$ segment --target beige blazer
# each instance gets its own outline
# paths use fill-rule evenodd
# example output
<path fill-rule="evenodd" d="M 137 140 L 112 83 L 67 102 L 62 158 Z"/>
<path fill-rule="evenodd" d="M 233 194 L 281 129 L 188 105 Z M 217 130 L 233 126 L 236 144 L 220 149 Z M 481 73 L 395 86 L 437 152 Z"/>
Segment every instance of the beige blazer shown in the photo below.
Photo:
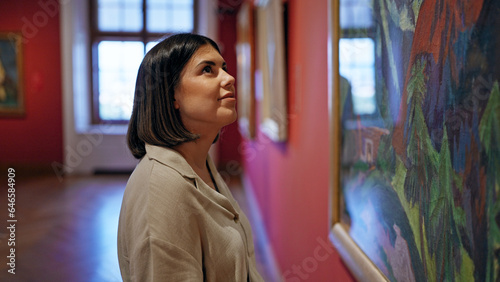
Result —
<path fill-rule="evenodd" d="M 192 169 L 185 159 L 175 150 L 156 146 L 146 145 L 147 154 L 142 158 L 128 181 L 121 208 L 118 231 L 118 254 L 121 273 L 124 281 L 263 281 L 256 268 L 253 241 L 249 222 L 232 196 L 227 186 L 218 173 L 210 157 L 207 160 L 220 193 L 209 187 Z"/>

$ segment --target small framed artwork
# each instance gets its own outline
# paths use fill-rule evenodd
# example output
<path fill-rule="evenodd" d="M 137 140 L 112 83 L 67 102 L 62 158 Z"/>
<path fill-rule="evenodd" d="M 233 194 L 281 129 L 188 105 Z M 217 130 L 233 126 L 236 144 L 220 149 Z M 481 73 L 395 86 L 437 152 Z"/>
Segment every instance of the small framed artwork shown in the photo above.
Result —
<path fill-rule="evenodd" d="M 258 67 L 260 71 L 262 80 L 262 100 L 260 104 L 261 110 L 260 130 L 272 140 L 278 142 L 282 142 L 287 140 L 287 123 L 288 118 L 287 109 L 286 84 L 285 40 L 284 21 L 284 3 L 280 0 L 262 0 L 257 2 L 256 6 L 257 28 L 257 37 Z"/>
<path fill-rule="evenodd" d="M 415 1 L 409 0 L 395 1 L 349 0 L 329 0 L 329 83 L 331 138 L 331 180 L 330 239 L 358 281 L 498 281 L 500 277 L 500 86 L 500 23 L 498 16 L 500 1 L 472 1 L 464 6 L 438 0 Z"/>
<path fill-rule="evenodd" d="M 25 113 L 22 68 L 22 54 L 21 33 L 0 33 L 0 116 L 5 117 L 12 117 L 21 116 Z"/>
<path fill-rule="evenodd" d="M 237 70 L 238 78 L 237 82 L 238 108 L 238 120 L 240 131 L 245 138 L 252 139 L 255 135 L 255 75 L 255 51 L 254 28 L 254 8 L 252 2 L 245 1 L 241 6 L 237 16 L 237 42 L 236 46 L 237 60 Z"/>

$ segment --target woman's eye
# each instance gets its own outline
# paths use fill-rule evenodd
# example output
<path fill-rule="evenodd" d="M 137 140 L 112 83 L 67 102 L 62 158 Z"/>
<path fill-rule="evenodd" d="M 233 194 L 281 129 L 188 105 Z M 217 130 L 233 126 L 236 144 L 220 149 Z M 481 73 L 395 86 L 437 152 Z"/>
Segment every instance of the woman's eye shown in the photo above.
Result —
<path fill-rule="evenodd" d="M 212 70 L 211 66 L 205 66 L 202 71 L 204 72 L 202 73 L 211 73 L 212 71 Z"/>

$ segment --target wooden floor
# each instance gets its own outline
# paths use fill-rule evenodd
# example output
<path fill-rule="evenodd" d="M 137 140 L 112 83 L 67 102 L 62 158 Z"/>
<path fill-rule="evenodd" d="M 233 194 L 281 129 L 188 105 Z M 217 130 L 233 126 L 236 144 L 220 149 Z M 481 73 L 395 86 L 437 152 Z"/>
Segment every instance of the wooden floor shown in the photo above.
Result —
<path fill-rule="evenodd" d="M 8 240 L 11 235 L 8 229 L 7 194 L 2 185 L 0 200 L 0 275 L 0 281 L 60 281 L 83 282 L 121 281 L 117 258 L 116 234 L 121 201 L 128 176 L 124 175 L 102 176 L 68 177 L 61 182 L 54 176 L 43 176 L 27 179 L 16 179 L 16 187 L 15 260 L 15 276 L 8 273 L 7 257 L 10 253 Z M 238 181 L 230 186 L 243 209 L 247 208 L 244 193 Z M 264 263 L 258 263 L 261 272 L 265 278 L 268 272 Z M 264 260 L 257 256 L 259 262 Z"/>

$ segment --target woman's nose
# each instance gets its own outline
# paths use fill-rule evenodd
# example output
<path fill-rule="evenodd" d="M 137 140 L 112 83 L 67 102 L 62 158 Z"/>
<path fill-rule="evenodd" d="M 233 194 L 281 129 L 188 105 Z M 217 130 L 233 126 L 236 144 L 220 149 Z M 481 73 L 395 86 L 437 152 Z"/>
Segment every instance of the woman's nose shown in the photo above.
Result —
<path fill-rule="evenodd" d="M 224 71 L 223 86 L 223 87 L 234 86 L 235 80 L 235 78 L 226 71 Z"/>

